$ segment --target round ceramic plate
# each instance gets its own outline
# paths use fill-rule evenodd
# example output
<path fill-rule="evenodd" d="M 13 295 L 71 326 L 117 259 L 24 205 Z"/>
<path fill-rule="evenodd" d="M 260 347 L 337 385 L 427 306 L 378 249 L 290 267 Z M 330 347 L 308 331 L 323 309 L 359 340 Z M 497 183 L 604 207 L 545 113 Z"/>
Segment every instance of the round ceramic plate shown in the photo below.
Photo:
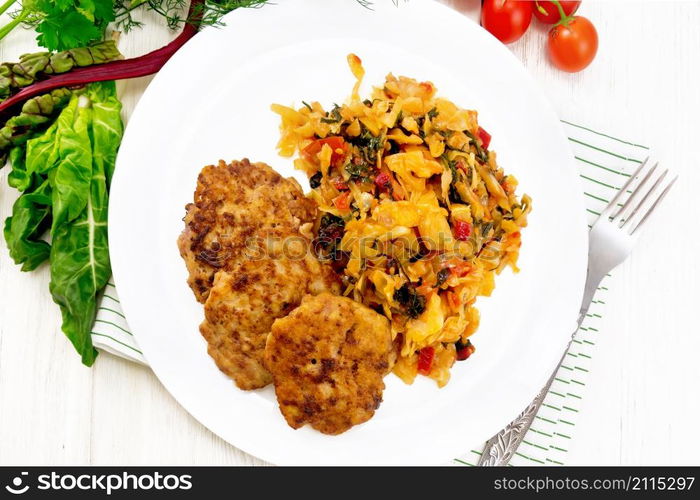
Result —
<path fill-rule="evenodd" d="M 565 136 L 547 100 L 511 52 L 473 22 L 443 5 L 425 0 L 405 2 L 375 1 L 375 10 L 367 10 L 351 0 L 283 0 L 260 9 L 236 11 L 226 18 L 226 27 L 204 30 L 171 59 L 151 83 L 131 118 L 119 154 L 110 202 L 110 248 L 116 284 L 131 328 L 152 369 L 178 402 L 203 424 L 236 447 L 270 462 L 291 464 L 444 463 L 479 446 L 525 408 L 546 381 L 572 333 L 579 306 L 586 269 L 587 240 L 581 191 Z M 483 323 L 473 338 L 478 354 L 452 368 L 452 381 L 443 389 L 422 376 L 410 387 L 389 374 L 381 407 L 371 420 L 339 436 L 327 436 L 308 428 L 290 429 L 280 414 L 272 387 L 250 392 L 240 391 L 211 361 L 198 328 L 204 313 L 186 283 L 187 273 L 175 243 L 183 227 L 184 205 L 192 200 L 198 173 L 204 165 L 246 157 L 270 164 L 285 176 L 295 176 L 306 187 L 309 182 L 276 153 L 279 118 L 269 110 L 271 102 L 300 105 L 301 101 L 342 102 L 349 94 L 354 81 L 345 61 L 350 51 L 360 56 L 366 69 L 364 95 L 389 72 L 434 82 L 439 93 L 462 106 L 478 110 L 480 124 L 492 134 L 500 165 L 520 180 L 519 193 L 529 193 L 535 201 L 529 227 L 524 230 L 519 274 L 502 272 L 492 297 L 477 300 Z"/>

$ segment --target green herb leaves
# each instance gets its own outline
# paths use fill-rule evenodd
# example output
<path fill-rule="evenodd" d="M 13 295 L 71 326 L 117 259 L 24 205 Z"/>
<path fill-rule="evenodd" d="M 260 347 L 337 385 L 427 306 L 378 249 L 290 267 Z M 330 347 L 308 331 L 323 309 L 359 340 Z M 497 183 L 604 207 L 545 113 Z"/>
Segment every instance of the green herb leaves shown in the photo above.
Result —
<path fill-rule="evenodd" d="M 92 345 L 90 333 L 95 314 L 97 295 L 104 288 L 111 273 L 107 241 L 108 184 L 114 169 L 116 154 L 122 136 L 121 105 L 116 96 L 114 81 L 90 85 L 74 95 L 53 124 L 41 135 L 28 141 L 25 147 L 16 147 L 10 155 L 16 175 L 16 187 L 26 188 L 13 207 L 13 215 L 5 221 L 4 233 L 12 258 L 26 271 L 34 269 L 48 257 L 51 271 L 50 290 L 54 301 L 60 306 L 63 320 L 62 329 L 81 356 L 83 363 L 89 366 L 94 362 L 97 352 Z M 41 239 L 43 232 L 50 226 L 51 245 Z"/>
<path fill-rule="evenodd" d="M 413 283 L 405 282 L 400 289 L 395 290 L 393 297 L 395 301 L 402 305 L 407 315 L 411 318 L 416 318 L 424 312 L 426 307 L 426 301 L 425 297 L 417 292 Z"/>
<path fill-rule="evenodd" d="M 328 124 L 340 123 L 343 119 L 340 113 L 340 107 L 335 103 L 333 109 L 329 112 L 326 113 L 326 117 L 319 118 L 322 123 L 330 123 Z"/>
<path fill-rule="evenodd" d="M 114 10 L 114 0 L 23 0 L 21 9 L 13 22 L 19 21 L 34 28 L 38 34 L 37 41 L 40 45 L 50 50 L 63 50 L 86 45 L 102 38 L 106 25 L 115 19 Z M 0 31 L 0 39 L 14 27 L 11 22 Z"/>
<path fill-rule="evenodd" d="M 270 0 L 210 0 L 201 2 L 193 8 L 191 3 L 189 15 L 184 13 L 188 2 L 184 0 L 114 0 L 115 22 L 117 28 L 127 33 L 131 30 L 142 25 L 141 21 L 135 19 L 132 15 L 135 10 L 141 7 L 163 17 L 169 29 L 175 29 L 186 23 L 196 24 L 200 26 L 219 26 L 223 24 L 221 20 L 224 15 L 238 8 L 259 8 Z"/>

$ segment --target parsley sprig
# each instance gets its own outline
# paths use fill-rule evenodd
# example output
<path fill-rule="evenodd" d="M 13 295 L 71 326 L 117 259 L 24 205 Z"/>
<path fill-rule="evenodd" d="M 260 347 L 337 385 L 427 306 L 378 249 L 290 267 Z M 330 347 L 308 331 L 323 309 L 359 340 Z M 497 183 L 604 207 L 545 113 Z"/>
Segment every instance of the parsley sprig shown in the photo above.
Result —
<path fill-rule="evenodd" d="M 94 41 L 100 40 L 108 23 L 114 20 L 114 0 L 22 0 L 20 8 L 12 13 L 12 20 L 0 29 L 0 39 L 4 38 L 15 28 L 21 24 L 35 29 L 37 33 L 37 42 L 42 46 L 52 51 L 61 50 L 84 46 Z M 0 8 L 0 14 L 14 5 L 19 0 L 7 0 Z"/>

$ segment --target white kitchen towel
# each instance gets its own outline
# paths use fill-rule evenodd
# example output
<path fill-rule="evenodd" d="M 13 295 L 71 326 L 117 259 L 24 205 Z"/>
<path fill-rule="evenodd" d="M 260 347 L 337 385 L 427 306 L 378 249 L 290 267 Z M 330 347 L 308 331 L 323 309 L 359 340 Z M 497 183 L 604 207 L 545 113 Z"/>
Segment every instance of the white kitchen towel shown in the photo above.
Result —
<path fill-rule="evenodd" d="M 576 334 L 572 344 L 549 392 L 522 444 L 511 461 L 511 465 L 563 465 L 576 427 L 577 418 L 584 395 L 592 358 L 598 337 L 603 334 L 607 287 L 605 280 L 598 289 L 586 319 Z M 571 146 L 581 178 L 589 227 L 635 169 L 648 155 L 648 147 L 614 137 L 581 125 L 561 120 Z M 148 364 L 130 330 L 119 302 L 114 282 L 110 281 L 101 297 L 92 334 L 93 343 L 97 348 L 142 364 Z M 471 450 L 452 462 L 456 465 L 473 465 L 479 460 L 480 450 Z"/>

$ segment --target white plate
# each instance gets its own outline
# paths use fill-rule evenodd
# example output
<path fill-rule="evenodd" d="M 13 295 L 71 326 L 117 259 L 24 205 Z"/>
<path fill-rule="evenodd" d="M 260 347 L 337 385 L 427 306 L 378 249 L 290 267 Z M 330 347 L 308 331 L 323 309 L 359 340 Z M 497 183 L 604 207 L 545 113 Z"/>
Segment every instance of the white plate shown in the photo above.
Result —
<path fill-rule="evenodd" d="M 545 382 L 569 339 L 579 307 L 586 270 L 587 239 L 581 190 L 568 145 L 555 114 L 535 84 L 511 52 L 474 23 L 446 7 L 428 0 L 412 0 L 395 7 L 389 0 L 375 1 L 375 11 L 364 9 L 351 0 L 285 0 L 258 10 L 239 10 L 226 18 L 226 28 L 205 30 L 173 57 L 151 83 L 131 118 L 119 154 L 110 203 L 110 248 L 116 283 L 131 329 L 156 375 L 184 408 L 211 430 L 240 449 L 274 463 L 300 464 L 319 463 L 443 463 L 479 446 L 520 412 Z M 499 278 L 494 296 L 478 300 L 483 322 L 474 339 L 478 351 L 468 362 L 455 364 L 449 385 L 442 389 L 421 376 L 412 387 L 390 375 L 382 406 L 372 420 L 339 436 L 329 437 L 307 428 L 293 431 L 279 413 L 272 389 L 243 393 L 216 368 L 197 329 L 204 313 L 186 284 L 187 273 L 175 244 L 183 225 L 184 205 L 191 200 L 198 172 L 206 164 L 245 157 L 273 165 L 282 175 L 294 175 L 308 185 L 276 151 L 279 119 L 269 109 L 271 102 L 300 105 L 301 100 L 319 100 L 327 105 L 348 97 L 354 81 L 344 59 L 350 51 L 362 57 L 367 72 L 364 94 L 388 72 L 434 81 L 440 93 L 461 105 L 479 110 L 481 123 L 493 136 L 492 146 L 505 170 L 518 176 L 520 189 L 535 199 L 530 226 L 524 231 L 519 276 L 506 271 Z"/>

